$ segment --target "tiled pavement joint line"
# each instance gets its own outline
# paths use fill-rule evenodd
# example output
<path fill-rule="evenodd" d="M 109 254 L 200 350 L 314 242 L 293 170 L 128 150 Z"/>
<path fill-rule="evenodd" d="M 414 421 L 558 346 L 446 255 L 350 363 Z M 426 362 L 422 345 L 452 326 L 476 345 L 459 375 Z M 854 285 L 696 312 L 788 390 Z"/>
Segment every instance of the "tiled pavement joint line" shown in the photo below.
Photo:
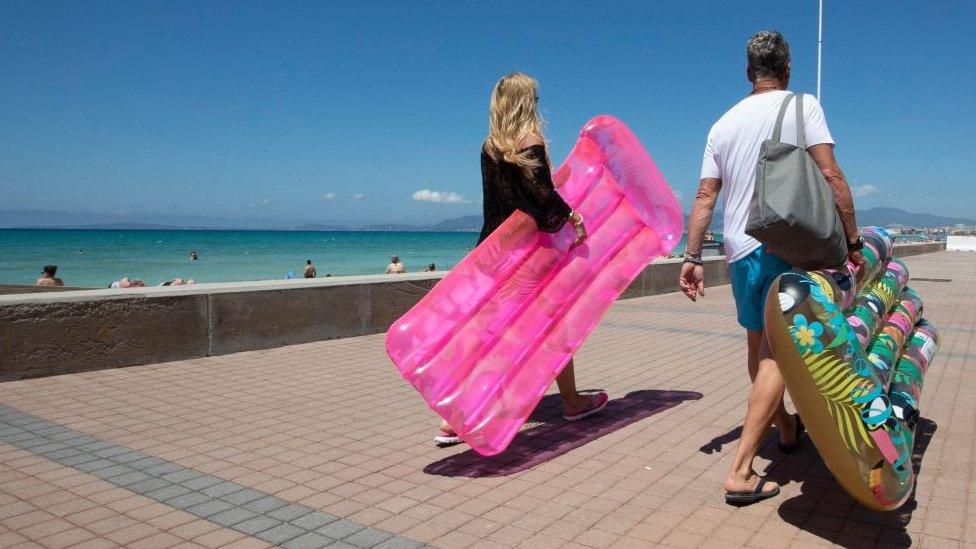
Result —
<path fill-rule="evenodd" d="M 604 326 L 653 333 L 659 333 L 663 332 L 667 333 L 716 337 L 725 339 L 742 340 L 744 338 L 741 332 L 737 333 L 736 332 L 682 328 L 675 328 L 666 326 L 652 325 L 645 325 L 605 320 L 600 324 Z"/>
<path fill-rule="evenodd" d="M 88 473 L 117 486 L 222 526 L 288 549 L 298 549 L 330 547 L 349 547 L 395 549 L 418 548 L 423 544 L 284 500 L 233 482 L 199 472 L 151 455 L 102 440 L 0 404 L 0 441 L 71 468 Z"/>
<path fill-rule="evenodd" d="M 207 294 L 207 305 L 207 357 L 214 356 L 213 349 L 213 338 L 214 332 L 213 317 L 213 294 Z"/>
<path fill-rule="evenodd" d="M 976 332 L 976 327 L 972 326 L 963 326 L 945 325 L 935 326 L 941 332 L 953 332 L 969 334 Z"/>
<path fill-rule="evenodd" d="M 935 356 L 941 358 L 948 360 L 951 359 L 957 360 L 968 361 L 976 360 L 976 354 L 968 353 L 941 352 L 940 352 L 937 352 Z"/>

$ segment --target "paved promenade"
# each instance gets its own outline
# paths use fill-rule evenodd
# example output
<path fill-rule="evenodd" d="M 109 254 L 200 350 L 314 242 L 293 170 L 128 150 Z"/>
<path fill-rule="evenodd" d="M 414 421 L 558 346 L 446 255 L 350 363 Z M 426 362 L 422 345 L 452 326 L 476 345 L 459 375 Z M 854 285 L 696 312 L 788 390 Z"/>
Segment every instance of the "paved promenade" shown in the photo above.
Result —
<path fill-rule="evenodd" d="M 608 390 L 613 400 L 606 413 L 572 425 L 560 420 L 558 397 L 549 395 L 505 454 L 484 460 L 463 446 L 438 450 L 431 444 L 438 423 L 416 392 L 401 380 L 385 356 L 382 334 L 216 357 L 0 384 L 0 547 L 324 547 L 650 547 L 795 547 L 837 544 L 849 547 L 895 546 L 976 547 L 976 254 L 940 253 L 908 258 L 914 287 L 924 296 L 927 316 L 941 332 L 944 340 L 924 384 L 917 448 L 918 485 L 913 499 L 897 513 L 875 513 L 856 505 L 834 482 L 807 438 L 798 454 L 780 455 L 772 433 L 760 456 L 771 477 L 785 485 L 780 497 L 739 510 L 725 505 L 721 485 L 736 443 L 748 388 L 743 331 L 735 324 L 729 286 L 709 289 L 704 301 L 694 304 L 677 294 L 618 301 L 577 357 L 580 387 Z"/>

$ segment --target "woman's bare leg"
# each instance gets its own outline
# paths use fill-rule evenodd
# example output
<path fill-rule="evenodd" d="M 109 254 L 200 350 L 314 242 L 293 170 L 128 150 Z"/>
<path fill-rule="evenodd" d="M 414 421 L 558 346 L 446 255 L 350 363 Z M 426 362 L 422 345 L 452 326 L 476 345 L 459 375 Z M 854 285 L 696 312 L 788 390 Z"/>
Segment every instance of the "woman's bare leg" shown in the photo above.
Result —
<path fill-rule="evenodd" d="M 572 358 L 556 378 L 556 383 L 560 393 L 563 403 L 564 411 L 566 415 L 574 415 L 584 410 L 590 406 L 590 401 L 592 397 L 588 395 L 581 395 L 576 387 L 574 361 Z M 444 434 L 450 435 L 457 434 L 445 420 L 441 420 L 440 429 Z"/>
<path fill-rule="evenodd" d="M 556 383 L 559 391 L 562 398 L 564 410 L 567 415 L 573 415 L 587 408 L 590 402 L 590 397 L 579 393 L 576 385 L 574 363 L 573 359 L 570 360 L 562 371 L 556 378 Z"/>

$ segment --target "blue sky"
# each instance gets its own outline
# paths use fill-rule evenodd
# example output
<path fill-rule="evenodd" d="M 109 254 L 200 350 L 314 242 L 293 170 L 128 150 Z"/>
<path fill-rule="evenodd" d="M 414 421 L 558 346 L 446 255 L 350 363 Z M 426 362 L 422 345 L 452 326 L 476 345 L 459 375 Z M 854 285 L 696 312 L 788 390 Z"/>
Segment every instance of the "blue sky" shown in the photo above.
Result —
<path fill-rule="evenodd" d="M 580 126 L 594 114 L 609 113 L 621 118 L 637 133 L 687 207 L 696 188 L 702 148 L 709 125 L 749 90 L 744 75 L 744 42 L 753 31 L 776 27 L 789 39 L 793 53 L 793 90 L 815 91 L 817 2 L 796 2 L 348 2 L 59 2 L 5 2 L 0 5 L 0 191 L 4 208 L 232 217 L 350 223 L 384 221 L 429 222 L 480 212 L 479 147 L 485 131 L 488 96 L 498 76 L 515 69 L 537 76 L 555 164 L 569 152 Z M 882 205 L 964 217 L 974 215 L 976 183 L 970 173 L 974 155 L 976 52 L 969 35 L 976 24 L 975 2 L 828 2 L 825 9 L 823 101 L 841 164 L 855 188 L 858 209 Z M 441 192 L 422 201 L 412 199 L 420 189 Z"/>

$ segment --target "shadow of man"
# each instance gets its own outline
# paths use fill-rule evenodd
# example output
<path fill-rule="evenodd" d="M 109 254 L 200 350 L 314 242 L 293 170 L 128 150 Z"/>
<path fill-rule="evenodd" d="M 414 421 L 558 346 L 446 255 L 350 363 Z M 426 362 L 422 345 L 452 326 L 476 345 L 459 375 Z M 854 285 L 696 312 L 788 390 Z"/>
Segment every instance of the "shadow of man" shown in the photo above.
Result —
<path fill-rule="evenodd" d="M 787 500 L 779 507 L 778 512 L 783 520 L 828 541 L 850 548 L 870 546 L 876 542 L 884 546 L 909 547 L 913 542 L 905 529 L 917 505 L 915 498 L 915 486 L 903 507 L 893 511 L 881 512 L 868 509 L 855 502 L 835 481 L 819 458 L 807 471 L 807 478 L 802 481 L 800 495 Z M 916 478 L 921 470 L 921 460 L 937 428 L 937 423 L 922 417 L 918 422 L 912 460 Z"/>
<path fill-rule="evenodd" d="M 797 443 L 797 450 L 793 453 L 788 454 L 780 451 L 778 441 L 778 430 L 770 429 L 766 439 L 762 444 L 757 454 L 759 457 L 769 460 L 771 464 L 766 471 L 771 479 L 782 485 L 786 484 L 791 481 L 805 481 L 804 473 L 813 462 L 820 459 L 806 433 L 801 436 Z M 742 426 L 740 425 L 720 435 L 716 436 L 699 448 L 699 452 L 710 455 L 720 453 L 729 445 L 738 441 L 741 436 Z"/>

